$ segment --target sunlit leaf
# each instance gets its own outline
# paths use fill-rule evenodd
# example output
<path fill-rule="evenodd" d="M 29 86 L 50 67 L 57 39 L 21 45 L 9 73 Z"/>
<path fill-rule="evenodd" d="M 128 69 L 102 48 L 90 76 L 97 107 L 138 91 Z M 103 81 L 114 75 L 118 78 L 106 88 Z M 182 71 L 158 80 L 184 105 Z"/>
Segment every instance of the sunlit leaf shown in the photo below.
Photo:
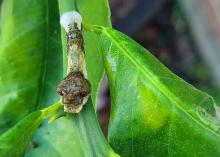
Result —
<path fill-rule="evenodd" d="M 101 28 L 103 48 L 103 54 L 110 84 L 110 88 L 112 104 L 109 131 L 109 140 L 113 148 L 120 154 L 125 157 L 150 156 L 170 157 L 183 156 L 183 157 L 190 156 L 210 157 L 211 156 L 220 156 L 220 122 L 216 117 L 215 109 L 214 108 L 215 104 L 213 100 L 209 95 L 198 90 L 171 72 L 154 57 L 151 53 L 129 38 L 121 33 L 109 28 Z M 100 31 L 100 27 L 95 29 Z"/>
<path fill-rule="evenodd" d="M 53 0 L 33 0 L 29 1 L 25 0 L 4 0 L 2 7 L 2 31 L 0 45 L 0 100 L 1 98 L 0 107 L 0 133 L 11 127 L 29 113 L 43 107 L 47 106 L 56 102 L 59 98 L 55 91 L 55 88 L 62 76 L 62 54 L 60 32 L 58 6 L 57 2 Z"/>

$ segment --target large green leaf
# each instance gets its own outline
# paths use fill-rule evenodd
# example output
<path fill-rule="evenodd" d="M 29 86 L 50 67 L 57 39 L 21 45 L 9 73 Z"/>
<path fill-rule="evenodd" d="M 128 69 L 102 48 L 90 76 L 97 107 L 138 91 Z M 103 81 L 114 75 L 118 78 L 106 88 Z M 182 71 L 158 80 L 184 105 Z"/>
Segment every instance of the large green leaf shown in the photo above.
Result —
<path fill-rule="evenodd" d="M 108 144 L 99 127 L 95 112 L 95 109 L 93 109 L 91 99 L 85 106 L 79 115 L 70 115 L 66 117 L 63 117 L 57 120 L 53 123 L 49 125 L 45 121 L 37 131 L 34 136 L 32 140 L 33 143 L 37 143 L 38 146 L 34 148 L 29 148 L 25 156 L 35 157 L 42 156 L 64 157 L 68 156 L 87 157 L 95 156 L 93 157 L 102 156 L 116 156 L 111 149 Z M 104 68 L 102 62 L 102 55 L 100 51 L 100 44 L 98 36 L 93 33 L 83 32 L 83 36 L 85 40 L 86 58 L 88 76 L 90 81 L 92 85 L 92 96 L 93 104 L 96 103 L 96 99 L 98 94 L 98 88 L 103 75 Z M 90 23 L 104 25 L 110 25 L 109 18 L 109 14 L 107 2 L 106 0 L 97 0 L 93 1 L 87 0 L 79 1 L 69 0 L 65 1 L 61 0 L 59 1 L 60 11 L 61 16 L 63 12 L 70 11 L 77 9 L 81 13 L 83 17 L 83 21 L 85 20 Z M 66 74 L 66 61 L 67 57 L 66 50 L 66 34 L 62 29 L 62 37 L 64 68 L 64 77 Z M 100 6 L 95 9 L 91 7 L 93 5 Z"/>
<path fill-rule="evenodd" d="M 88 73 L 88 77 L 91 83 L 92 89 L 92 96 L 93 104 L 96 110 L 97 103 L 97 99 L 99 87 L 104 74 L 104 68 L 102 56 L 100 40 L 99 36 L 92 32 L 87 31 L 83 31 L 84 40 L 85 44 L 86 58 L 87 69 Z M 111 26 L 110 15 L 110 11 L 108 3 L 108 0 L 78 0 L 77 3 L 77 8 L 82 16 L 83 18 L 83 22 L 96 25 L 106 26 L 110 27 Z"/>
<path fill-rule="evenodd" d="M 13 127 L 0 136 L 0 156 L 3 157 L 19 157 L 23 155 L 31 137 L 33 133 L 42 121 L 43 120 L 42 113 L 41 111 L 35 111 L 35 112 L 29 115 L 23 119 L 17 124 Z"/>
<path fill-rule="evenodd" d="M 125 157 L 152 156 L 170 156 L 174 157 L 179 156 L 201 157 L 220 156 L 220 122 L 216 117 L 215 109 L 214 108 L 215 104 L 212 97 L 196 89 L 171 72 L 163 65 L 149 52 L 132 40 L 121 33 L 109 28 L 103 28 L 95 27 L 95 29 L 102 32 L 103 54 L 109 80 L 112 104 L 109 131 L 109 139 L 111 146 L 115 149 L 117 153 Z"/>
<path fill-rule="evenodd" d="M 91 100 L 91 98 L 84 108 L 83 111 L 78 114 L 70 115 L 61 118 L 57 120 L 53 123 L 49 125 L 41 126 L 38 131 L 35 135 L 33 139 L 33 143 L 34 143 L 38 146 L 34 148 L 32 146 L 26 154 L 26 157 L 40 157 L 38 156 L 45 157 L 50 157 L 48 156 L 55 157 L 119 157 L 113 151 L 107 142 L 99 126 L 94 109 Z"/>
<path fill-rule="evenodd" d="M 52 0 L 32 0 L 27 2 L 27 0 L 4 0 L 2 7 L 2 31 L 0 45 L 0 100 L 1 98 L 0 107 L 0 132 L 4 131 L 8 128 L 12 126 L 26 115 L 38 108 L 52 104 L 59 99 L 58 95 L 55 92 L 55 85 L 57 85 L 62 76 L 62 52 L 60 36 L 58 5 L 56 1 Z"/>
<path fill-rule="evenodd" d="M 61 102 L 57 102 L 57 103 L 43 110 L 39 110 L 32 113 L 31 113 L 20 121 L 14 126 L 8 130 L 0 136 L 0 156 L 3 157 L 18 157 L 23 156 L 23 155 L 32 135 L 43 119 L 52 113 L 56 111 L 60 108 L 61 104 Z M 33 146 L 36 144 L 32 144 Z"/>

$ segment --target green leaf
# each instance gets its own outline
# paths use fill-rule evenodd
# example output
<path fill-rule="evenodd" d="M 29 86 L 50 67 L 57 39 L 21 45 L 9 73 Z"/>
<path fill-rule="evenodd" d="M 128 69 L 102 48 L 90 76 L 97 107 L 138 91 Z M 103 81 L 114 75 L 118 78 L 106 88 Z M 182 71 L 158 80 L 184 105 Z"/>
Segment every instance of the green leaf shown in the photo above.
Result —
<path fill-rule="evenodd" d="M 0 151 L 1 157 L 19 157 L 23 155 L 31 137 L 36 128 L 37 128 L 42 121 L 43 120 L 42 113 L 41 111 L 35 111 L 35 112 L 31 114 L 26 117 L 13 127 L 0 136 Z"/>
<path fill-rule="evenodd" d="M 127 157 L 148 156 L 173 157 L 180 156 L 187 157 L 199 156 L 201 157 L 220 156 L 220 122 L 216 117 L 215 109 L 214 108 L 215 104 L 213 100 L 209 95 L 198 90 L 171 72 L 155 58 L 152 54 L 125 35 L 110 28 L 101 28 L 102 34 L 103 54 L 110 84 L 110 88 L 112 104 L 109 131 L 109 140 L 111 145 L 117 153 Z M 100 27 L 95 27 L 95 29 L 100 31 Z"/>
<path fill-rule="evenodd" d="M 47 156 L 58 157 L 75 156 L 80 157 L 117 156 L 110 147 L 107 142 L 98 124 L 97 118 L 93 107 L 96 102 L 98 91 L 99 85 L 103 76 L 104 68 L 102 61 L 102 54 L 100 51 L 100 44 L 98 36 L 96 34 L 87 32 L 83 32 L 83 36 L 85 40 L 86 58 L 88 76 L 90 81 L 92 85 L 92 97 L 93 103 L 92 103 L 91 99 L 83 108 L 80 114 L 63 117 L 57 120 L 53 123 L 48 126 L 45 121 L 37 131 L 34 136 L 32 140 L 33 143 L 37 143 L 38 147 L 33 148 L 29 148 L 25 156 L 27 157 L 42 156 L 49 157 Z M 60 11 L 61 16 L 65 12 L 74 10 L 77 8 L 83 17 L 83 21 L 85 20 L 90 23 L 93 23 L 103 25 L 110 25 L 109 20 L 109 14 L 107 2 L 106 0 L 97 0 L 93 1 L 87 0 L 77 1 L 71 0 L 65 1 L 61 0 L 59 1 Z M 66 34 L 62 29 L 63 60 L 64 64 L 64 77 L 66 74 L 66 61 L 67 57 L 66 50 Z M 96 9 L 92 8 L 91 5 L 97 5 Z M 102 15 L 101 17 L 100 12 Z"/>
<path fill-rule="evenodd" d="M 3 132 L 15 124 L 29 113 L 43 107 L 47 106 L 56 102 L 59 98 L 55 91 L 55 87 L 62 77 L 62 53 L 60 33 L 58 6 L 57 2 L 53 0 L 32 0 L 27 2 L 27 0 L 4 0 L 2 7 L 2 29 L 0 47 L 0 100 L 1 98 L 0 107 L 0 133 Z"/>
<path fill-rule="evenodd" d="M 30 114 L 20 121 L 18 123 L 3 134 L 0 137 L 0 156 L 3 157 L 18 157 L 23 156 L 24 153 L 27 145 L 28 145 L 29 141 L 32 136 L 32 135 L 36 129 L 45 117 L 52 113 L 56 111 L 60 108 L 61 104 L 61 102 L 57 102 L 57 103 L 43 110 L 36 111 Z"/>
<path fill-rule="evenodd" d="M 83 30 L 84 44 L 85 42 L 86 59 L 88 78 L 90 80 L 92 89 L 92 99 L 95 110 L 96 110 L 97 104 L 97 98 L 99 90 L 100 85 L 104 75 L 104 67 L 103 63 L 101 47 L 100 40 L 99 36 L 92 32 L 84 31 Z M 111 26 L 110 17 L 110 11 L 108 3 L 108 0 L 81 0 L 77 1 L 77 8 L 82 16 L 83 18 L 83 22 L 96 25 L 106 26 L 110 27 Z"/>
<path fill-rule="evenodd" d="M 73 114 L 75 115 L 70 114 L 66 117 L 61 118 L 49 125 L 41 126 L 38 131 L 35 135 L 32 141 L 34 143 L 38 146 L 34 148 L 29 148 L 29 150 L 26 154 L 26 157 L 40 157 L 38 156 L 45 157 L 51 156 L 54 157 L 69 157 L 73 156 L 80 157 L 119 157 L 111 148 L 108 144 L 99 126 L 94 109 L 92 103 L 90 99 L 83 109 L 79 114 Z"/>

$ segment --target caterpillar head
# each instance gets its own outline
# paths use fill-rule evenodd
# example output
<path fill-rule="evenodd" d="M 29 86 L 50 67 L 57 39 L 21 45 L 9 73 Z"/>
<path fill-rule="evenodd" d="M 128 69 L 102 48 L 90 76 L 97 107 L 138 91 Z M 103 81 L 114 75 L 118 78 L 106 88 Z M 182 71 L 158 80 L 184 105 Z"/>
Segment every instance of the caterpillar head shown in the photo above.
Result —
<path fill-rule="evenodd" d="M 64 105 L 64 111 L 70 113 L 77 113 L 81 111 L 82 107 L 87 101 L 91 91 L 91 86 L 88 80 L 84 78 L 83 74 L 80 72 L 70 72 L 67 76 L 67 77 L 63 79 L 57 87 L 57 92 L 62 96 L 62 100 Z"/>

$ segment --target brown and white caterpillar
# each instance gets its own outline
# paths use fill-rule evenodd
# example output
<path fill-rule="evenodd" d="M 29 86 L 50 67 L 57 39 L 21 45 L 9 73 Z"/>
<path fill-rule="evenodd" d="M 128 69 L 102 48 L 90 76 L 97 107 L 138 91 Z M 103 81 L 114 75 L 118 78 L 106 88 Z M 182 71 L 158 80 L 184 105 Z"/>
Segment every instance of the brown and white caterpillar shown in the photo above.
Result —
<path fill-rule="evenodd" d="M 87 102 L 91 92 L 91 87 L 90 83 L 87 79 L 86 64 L 85 60 L 84 43 L 82 34 L 81 30 L 81 26 L 82 18 L 79 13 L 75 11 L 70 11 L 72 12 L 67 12 L 62 15 L 60 20 L 60 24 L 62 25 L 66 32 L 67 40 L 67 49 L 68 53 L 67 58 L 68 62 L 67 69 L 67 75 L 60 83 L 57 87 L 57 91 L 62 97 L 62 101 L 64 105 L 64 111 L 70 113 L 78 113 L 82 110 L 82 106 Z"/>

